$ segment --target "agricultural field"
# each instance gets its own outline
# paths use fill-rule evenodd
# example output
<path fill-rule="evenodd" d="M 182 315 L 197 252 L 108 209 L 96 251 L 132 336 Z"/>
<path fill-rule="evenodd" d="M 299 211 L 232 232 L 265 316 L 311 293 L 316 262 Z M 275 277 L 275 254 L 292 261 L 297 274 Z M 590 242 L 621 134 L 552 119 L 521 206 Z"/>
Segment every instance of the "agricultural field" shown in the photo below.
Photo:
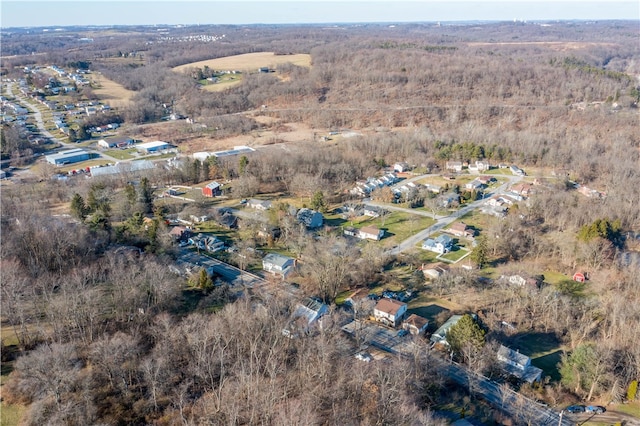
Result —
<path fill-rule="evenodd" d="M 96 96 L 102 101 L 109 104 L 111 107 L 120 108 L 126 107 L 131 103 L 131 98 L 135 95 L 135 91 L 128 90 L 121 85 L 113 81 L 108 79 L 98 72 L 90 75 L 91 77 L 93 86 L 95 87 L 93 91 Z"/>
<path fill-rule="evenodd" d="M 194 67 L 201 68 L 206 66 L 215 70 L 223 70 L 256 71 L 262 67 L 275 67 L 280 64 L 289 63 L 299 66 L 311 67 L 311 57 L 309 54 L 277 55 L 273 52 L 257 52 L 245 54 L 225 57 L 185 64 L 172 69 L 177 72 L 183 72 Z"/>

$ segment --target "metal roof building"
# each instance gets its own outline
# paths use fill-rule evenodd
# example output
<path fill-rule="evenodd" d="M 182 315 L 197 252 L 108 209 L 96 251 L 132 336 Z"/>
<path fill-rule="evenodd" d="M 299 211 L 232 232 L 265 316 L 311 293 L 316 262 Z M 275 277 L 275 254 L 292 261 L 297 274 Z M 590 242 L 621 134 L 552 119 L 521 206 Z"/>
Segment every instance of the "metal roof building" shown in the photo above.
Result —
<path fill-rule="evenodd" d="M 149 170 L 155 168 L 155 166 L 153 162 L 146 160 L 141 160 L 139 161 L 133 161 L 121 163 L 111 166 L 97 167 L 93 167 L 90 169 L 92 177 L 104 176 L 113 175 L 124 173 L 134 173 Z"/>
<path fill-rule="evenodd" d="M 67 151 L 63 151 L 58 153 L 45 156 L 47 162 L 51 164 L 57 165 L 61 165 L 74 163 L 89 160 L 91 155 L 86 151 L 82 149 L 72 149 Z"/>

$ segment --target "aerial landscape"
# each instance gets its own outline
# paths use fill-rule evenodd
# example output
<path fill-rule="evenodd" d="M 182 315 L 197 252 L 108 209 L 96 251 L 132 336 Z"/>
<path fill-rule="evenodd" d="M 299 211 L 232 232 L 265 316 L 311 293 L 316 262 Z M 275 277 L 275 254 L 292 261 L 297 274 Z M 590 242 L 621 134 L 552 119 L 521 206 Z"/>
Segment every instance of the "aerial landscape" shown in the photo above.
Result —
<path fill-rule="evenodd" d="M 557 15 L 528 17 L 524 2 L 492 2 L 507 11 L 492 18 L 479 2 L 469 1 L 467 13 L 422 16 L 421 7 L 445 2 L 398 2 L 374 2 L 346 2 L 341 13 L 336 2 L 184 2 L 98 2 L 7 2 L 2 2 L 1 51 L 0 215 L 1 425 L 401 425 L 572 426 L 640 425 L 640 16 L 628 14 L 630 2 L 614 2 L 601 20 L 602 2 L 585 2 L 584 11 L 574 10 L 579 2 L 537 2 Z M 148 16 L 126 12 L 155 6 Z"/>

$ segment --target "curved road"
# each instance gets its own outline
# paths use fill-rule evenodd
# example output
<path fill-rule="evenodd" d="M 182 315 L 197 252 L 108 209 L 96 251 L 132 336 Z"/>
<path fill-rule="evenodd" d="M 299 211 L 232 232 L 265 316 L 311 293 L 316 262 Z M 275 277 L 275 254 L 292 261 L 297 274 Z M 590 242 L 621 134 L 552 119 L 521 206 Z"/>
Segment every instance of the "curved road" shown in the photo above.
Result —
<path fill-rule="evenodd" d="M 42 135 L 59 144 L 64 148 L 73 149 L 78 147 L 75 144 L 64 142 L 46 129 L 40 110 L 25 100 L 25 97 L 21 95 L 15 95 L 13 91 L 13 83 L 7 83 L 7 92 L 9 96 L 14 97 L 16 101 L 31 111 L 36 121 L 36 124 Z M 99 156 L 115 163 L 117 162 L 124 161 L 95 150 L 85 148 L 87 151 L 98 154 Z M 55 149 L 54 151 L 59 151 L 59 149 Z"/>

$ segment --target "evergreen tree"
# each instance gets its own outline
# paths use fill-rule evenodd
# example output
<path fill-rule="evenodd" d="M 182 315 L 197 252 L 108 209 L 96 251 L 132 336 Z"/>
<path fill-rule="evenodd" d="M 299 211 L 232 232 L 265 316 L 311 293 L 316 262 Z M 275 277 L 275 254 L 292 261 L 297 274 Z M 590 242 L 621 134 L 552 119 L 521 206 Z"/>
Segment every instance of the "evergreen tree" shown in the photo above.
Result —
<path fill-rule="evenodd" d="M 147 178 L 143 177 L 140 182 L 139 193 L 139 199 L 142 206 L 142 210 L 144 214 L 150 214 L 153 210 L 153 191 Z"/>
<path fill-rule="evenodd" d="M 326 202 L 324 198 L 324 195 L 322 191 L 317 191 L 313 194 L 312 199 L 310 205 L 311 209 L 319 211 L 324 213 L 327 209 Z"/>
<path fill-rule="evenodd" d="M 245 156 L 244 155 L 240 157 L 239 162 L 239 170 L 240 174 L 244 174 L 249 163 L 249 159 Z"/>
<path fill-rule="evenodd" d="M 481 235 L 475 239 L 476 245 L 471 254 L 470 259 L 477 264 L 480 269 L 484 267 L 487 263 L 488 257 L 488 245 L 486 237 L 487 236 Z"/>
<path fill-rule="evenodd" d="M 79 193 L 75 193 L 72 199 L 70 208 L 72 213 L 79 219 L 82 221 L 84 221 L 88 212 L 88 209 L 83 198 Z"/>
<path fill-rule="evenodd" d="M 446 338 L 453 352 L 460 353 L 466 346 L 477 350 L 481 349 L 485 342 L 485 332 L 470 314 L 465 314 L 458 322 L 449 329 Z"/>

